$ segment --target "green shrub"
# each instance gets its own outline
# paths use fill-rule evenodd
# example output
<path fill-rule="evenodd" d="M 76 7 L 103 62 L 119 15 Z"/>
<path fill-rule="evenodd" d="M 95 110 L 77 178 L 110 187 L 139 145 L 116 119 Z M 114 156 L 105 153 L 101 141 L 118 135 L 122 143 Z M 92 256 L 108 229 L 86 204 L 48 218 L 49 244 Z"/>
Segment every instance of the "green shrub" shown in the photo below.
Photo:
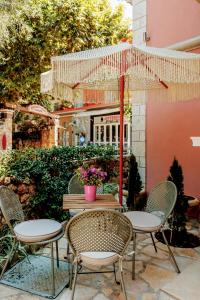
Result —
<path fill-rule="evenodd" d="M 93 158 L 100 158 L 103 160 L 111 159 L 114 155 L 114 149 L 111 147 L 106 147 L 91 145 L 84 147 L 54 147 L 50 149 L 34 149 L 30 148 L 22 150 L 14 150 L 4 156 L 1 160 L 0 176 L 8 176 L 13 178 L 17 181 L 21 181 L 29 183 L 34 182 L 36 186 L 36 192 L 31 198 L 27 207 L 26 208 L 30 217 L 37 218 L 52 218 L 61 221 L 65 220 L 68 216 L 68 213 L 62 210 L 62 202 L 63 194 L 67 193 L 68 183 L 73 174 L 75 169 L 83 163 L 83 160 L 89 160 Z"/>

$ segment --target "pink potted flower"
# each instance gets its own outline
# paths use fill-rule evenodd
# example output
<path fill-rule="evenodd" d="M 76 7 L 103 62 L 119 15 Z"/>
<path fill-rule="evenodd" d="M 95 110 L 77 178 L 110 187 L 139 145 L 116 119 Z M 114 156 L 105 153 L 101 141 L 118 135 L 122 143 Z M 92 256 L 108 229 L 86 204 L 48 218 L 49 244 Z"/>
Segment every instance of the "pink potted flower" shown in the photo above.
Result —
<path fill-rule="evenodd" d="M 104 172 L 99 168 L 94 167 L 94 165 L 92 165 L 90 166 L 85 164 L 77 169 L 76 172 L 78 176 L 79 180 L 82 185 L 84 185 L 85 197 L 86 200 L 89 201 L 94 201 L 96 198 L 96 187 L 101 186 L 104 181 L 105 181 L 107 174 L 108 173 Z"/>

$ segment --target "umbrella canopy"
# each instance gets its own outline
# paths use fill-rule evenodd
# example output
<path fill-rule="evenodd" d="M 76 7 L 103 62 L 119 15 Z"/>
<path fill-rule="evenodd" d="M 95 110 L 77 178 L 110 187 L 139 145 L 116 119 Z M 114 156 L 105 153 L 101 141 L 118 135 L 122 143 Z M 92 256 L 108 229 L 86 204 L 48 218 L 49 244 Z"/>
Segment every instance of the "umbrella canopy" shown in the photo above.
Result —
<path fill-rule="evenodd" d="M 41 75 L 41 92 L 50 94 L 56 98 L 66 99 L 74 101 L 74 91 L 86 89 L 112 91 L 119 92 L 120 88 L 119 83 L 119 78 L 125 75 L 125 90 L 135 91 L 140 90 L 167 90 L 166 96 L 173 101 L 178 100 L 182 100 L 198 96 L 200 89 L 200 55 L 196 54 L 171 50 L 166 49 L 141 46 L 142 47 L 135 47 L 127 43 L 122 43 L 117 45 L 88 50 L 56 57 L 52 57 L 51 61 L 52 69 Z"/>
<path fill-rule="evenodd" d="M 124 99 L 124 91 L 130 91 L 149 90 L 154 93 L 154 99 L 158 97 L 160 101 L 164 100 L 177 101 L 200 97 L 200 55 L 196 54 L 165 49 L 148 47 L 144 46 L 136 47 L 126 43 L 83 51 L 60 56 L 52 57 L 51 62 L 52 70 L 41 74 L 41 92 L 50 94 L 57 99 L 66 99 L 75 102 L 77 90 L 96 90 L 111 91 L 117 94 L 118 101 L 120 102 L 120 196 L 120 202 L 122 202 L 122 186 L 123 156 L 123 121 Z"/>

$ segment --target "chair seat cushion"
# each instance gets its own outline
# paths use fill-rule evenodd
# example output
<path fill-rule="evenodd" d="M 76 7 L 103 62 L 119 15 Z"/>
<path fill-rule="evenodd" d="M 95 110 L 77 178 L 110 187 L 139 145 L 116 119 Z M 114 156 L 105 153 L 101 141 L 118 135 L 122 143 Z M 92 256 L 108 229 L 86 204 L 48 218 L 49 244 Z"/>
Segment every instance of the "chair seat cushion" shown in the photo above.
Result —
<path fill-rule="evenodd" d="M 17 237 L 20 241 L 27 242 L 27 243 L 44 241 L 52 238 L 58 234 L 62 229 L 62 225 L 58 222 L 53 220 L 45 219 L 39 219 L 35 220 L 25 221 L 18 224 L 14 227 L 14 231 Z"/>
<path fill-rule="evenodd" d="M 149 232 L 153 232 L 159 230 L 162 224 L 161 219 L 157 216 L 153 215 L 153 214 L 141 211 L 131 211 L 124 213 L 129 219 L 131 221 L 134 230 Z"/>
<path fill-rule="evenodd" d="M 150 213 L 160 218 L 162 223 L 163 222 L 165 221 L 165 213 L 162 211 L 151 211 Z"/>
<path fill-rule="evenodd" d="M 80 258 L 83 264 L 89 266 L 103 266 L 110 265 L 116 262 L 119 258 L 118 254 L 117 254 L 114 252 L 84 252 L 80 253 Z"/>

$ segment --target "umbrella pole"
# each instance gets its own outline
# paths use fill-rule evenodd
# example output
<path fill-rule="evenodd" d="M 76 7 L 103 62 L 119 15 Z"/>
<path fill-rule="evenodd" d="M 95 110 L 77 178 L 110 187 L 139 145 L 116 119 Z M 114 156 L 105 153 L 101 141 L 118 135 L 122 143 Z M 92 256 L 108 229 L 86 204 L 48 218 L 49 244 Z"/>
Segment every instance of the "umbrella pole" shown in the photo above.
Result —
<path fill-rule="evenodd" d="M 122 192 L 123 184 L 123 148 L 124 130 L 124 95 L 125 83 L 125 79 L 124 75 L 120 77 L 120 159 L 119 172 L 120 176 L 119 181 L 119 202 L 121 206 L 122 204 L 123 196 Z"/>

